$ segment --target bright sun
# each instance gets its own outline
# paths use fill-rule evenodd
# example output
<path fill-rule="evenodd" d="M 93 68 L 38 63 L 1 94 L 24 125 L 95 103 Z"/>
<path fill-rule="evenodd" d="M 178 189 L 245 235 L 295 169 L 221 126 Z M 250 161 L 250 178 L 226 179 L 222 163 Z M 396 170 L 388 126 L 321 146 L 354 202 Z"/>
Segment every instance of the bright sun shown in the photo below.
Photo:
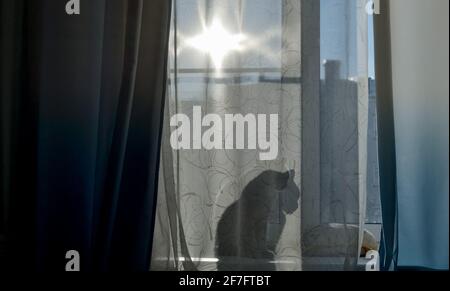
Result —
<path fill-rule="evenodd" d="M 238 51 L 242 49 L 241 43 L 245 40 L 245 36 L 241 34 L 232 34 L 225 29 L 222 24 L 218 19 L 215 19 L 210 27 L 205 27 L 203 33 L 192 38 L 187 40 L 188 45 L 208 54 L 212 60 L 216 69 L 221 69 L 223 64 L 224 59 L 226 55 L 233 51 Z"/>

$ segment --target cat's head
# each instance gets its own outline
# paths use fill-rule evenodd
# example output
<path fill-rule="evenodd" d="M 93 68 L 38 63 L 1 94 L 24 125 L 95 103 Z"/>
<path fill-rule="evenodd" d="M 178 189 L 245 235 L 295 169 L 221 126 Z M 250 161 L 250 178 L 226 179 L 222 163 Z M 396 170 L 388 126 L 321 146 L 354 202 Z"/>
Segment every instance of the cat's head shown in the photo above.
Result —
<path fill-rule="evenodd" d="M 286 182 L 285 187 L 280 190 L 281 206 L 282 210 L 288 214 L 292 214 L 293 213 L 299 208 L 300 190 L 296 183 L 294 182 L 295 172 L 294 170 L 287 172 L 289 173 L 289 177 L 288 177 Z"/>
<path fill-rule="evenodd" d="M 291 214 L 297 210 L 299 206 L 298 201 L 300 197 L 300 190 L 294 180 L 295 175 L 295 171 L 291 170 L 286 172 L 280 172 L 269 170 L 260 174 L 256 179 L 264 189 L 265 194 L 274 197 L 275 195 L 279 196 L 281 204 L 281 209 L 288 214 Z"/>

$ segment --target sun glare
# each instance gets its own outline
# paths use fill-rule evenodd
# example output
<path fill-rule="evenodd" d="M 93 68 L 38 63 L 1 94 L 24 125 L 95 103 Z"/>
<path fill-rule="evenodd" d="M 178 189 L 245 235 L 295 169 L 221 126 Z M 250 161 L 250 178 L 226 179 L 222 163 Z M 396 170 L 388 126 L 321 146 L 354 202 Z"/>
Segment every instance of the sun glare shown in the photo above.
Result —
<path fill-rule="evenodd" d="M 216 69 L 221 69 L 226 56 L 233 51 L 239 51 L 243 49 L 242 44 L 246 37 L 242 34 L 233 34 L 226 30 L 218 19 L 215 19 L 212 23 L 210 27 L 205 27 L 203 32 L 199 35 L 187 40 L 187 44 L 190 46 L 208 54 L 213 62 Z"/>

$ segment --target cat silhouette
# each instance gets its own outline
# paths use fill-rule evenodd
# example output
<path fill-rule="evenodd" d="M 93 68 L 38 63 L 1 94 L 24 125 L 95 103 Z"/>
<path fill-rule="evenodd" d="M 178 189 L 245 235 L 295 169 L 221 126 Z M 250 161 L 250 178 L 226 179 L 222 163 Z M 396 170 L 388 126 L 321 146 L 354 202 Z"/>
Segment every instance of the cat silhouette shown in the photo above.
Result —
<path fill-rule="evenodd" d="M 216 241 L 216 255 L 219 260 L 217 266 L 219 271 L 270 271 L 275 270 L 274 257 L 276 246 L 279 240 L 286 221 L 286 215 L 294 213 L 299 207 L 298 202 L 300 195 L 300 191 L 294 181 L 295 171 L 289 171 L 283 173 L 269 170 L 262 173 L 246 185 L 240 198 L 229 206 L 224 212 L 217 226 Z"/>

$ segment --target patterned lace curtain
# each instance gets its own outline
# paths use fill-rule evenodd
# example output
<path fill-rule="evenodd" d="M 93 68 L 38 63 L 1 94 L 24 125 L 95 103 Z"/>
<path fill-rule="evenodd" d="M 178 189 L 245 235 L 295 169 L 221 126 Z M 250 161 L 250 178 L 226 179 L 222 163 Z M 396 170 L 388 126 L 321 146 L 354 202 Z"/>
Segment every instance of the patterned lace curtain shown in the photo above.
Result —
<path fill-rule="evenodd" d="M 169 66 L 170 80 L 166 106 L 157 212 L 152 259 L 152 270 L 271 270 L 356 269 L 362 238 L 362 225 L 364 221 L 367 124 L 367 49 L 365 0 L 174 0 Z M 262 132 L 260 126 L 270 130 L 269 116 L 278 115 L 278 123 L 275 129 L 278 150 L 273 159 L 261 159 L 267 148 L 239 149 L 236 142 L 233 149 L 172 149 L 170 139 L 176 127 L 170 124 L 172 116 L 182 113 L 189 117 L 194 128 L 196 112 L 203 116 L 214 114 L 214 120 L 225 120 L 227 115 L 242 115 L 250 125 L 244 132 L 245 139 Z M 222 144 L 233 133 L 222 131 Z M 195 129 L 191 127 L 192 147 L 196 142 Z M 267 125 L 260 124 L 258 115 L 266 116 Z M 259 123 L 252 126 L 252 115 Z"/>

